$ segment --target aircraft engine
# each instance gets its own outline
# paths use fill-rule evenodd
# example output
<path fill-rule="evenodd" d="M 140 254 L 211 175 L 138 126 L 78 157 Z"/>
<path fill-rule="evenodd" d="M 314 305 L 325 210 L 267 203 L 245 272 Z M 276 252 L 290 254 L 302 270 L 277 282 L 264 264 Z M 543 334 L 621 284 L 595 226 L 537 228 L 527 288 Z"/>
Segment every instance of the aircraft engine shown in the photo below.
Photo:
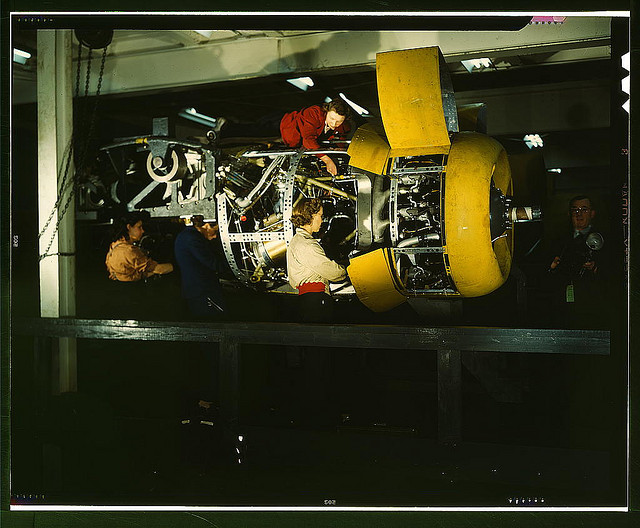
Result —
<path fill-rule="evenodd" d="M 304 197 L 321 197 L 326 218 L 319 238 L 329 258 L 348 264 L 349 282 L 331 287 L 335 295 L 355 295 L 373 311 L 385 311 L 412 297 L 472 297 L 488 294 L 503 284 L 509 274 L 513 249 L 513 224 L 541 218 L 538 208 L 514 206 L 512 182 L 506 151 L 496 140 L 475 131 L 458 131 L 458 114 L 444 60 L 437 47 L 379 53 L 376 64 L 381 120 L 371 120 L 356 130 L 347 150 L 330 145 L 326 150 L 312 151 L 287 148 L 258 150 L 253 148 L 221 149 L 215 145 L 176 140 L 160 135 L 161 123 L 154 123 L 154 135 L 146 138 L 128 138 L 103 148 L 119 176 L 115 182 L 99 182 L 103 188 L 110 186 L 112 200 L 125 204 L 129 210 L 144 209 L 153 217 L 186 217 L 197 214 L 218 222 L 224 254 L 237 281 L 258 290 L 294 293 L 287 281 L 285 254 L 294 231 L 290 218 L 295 203 Z M 84 208 L 105 208 L 109 201 L 96 198 L 99 186 L 90 181 L 85 184 Z M 339 170 L 334 178 L 324 171 L 317 156 L 330 153 Z M 114 156 L 124 148 L 134 154 Z M 129 195 L 117 194 L 127 187 Z"/>

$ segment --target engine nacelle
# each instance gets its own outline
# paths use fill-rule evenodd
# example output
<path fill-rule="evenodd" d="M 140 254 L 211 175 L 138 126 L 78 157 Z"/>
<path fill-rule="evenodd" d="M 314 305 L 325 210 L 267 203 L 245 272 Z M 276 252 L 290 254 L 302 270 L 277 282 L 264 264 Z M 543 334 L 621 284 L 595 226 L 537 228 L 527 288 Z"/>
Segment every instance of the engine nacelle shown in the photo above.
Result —
<path fill-rule="evenodd" d="M 119 200 L 130 210 L 144 209 L 154 217 L 184 217 L 198 214 L 218 222 L 223 251 L 236 280 L 254 289 L 294 294 L 287 281 L 285 252 L 295 232 L 290 220 L 294 204 L 303 197 L 322 198 L 325 220 L 320 240 L 329 258 L 347 263 L 350 284 L 334 285 L 334 295 L 354 294 L 373 311 L 385 311 L 412 297 L 472 297 L 488 294 L 503 284 L 509 274 L 514 243 L 512 226 L 515 222 L 540 219 L 537 209 L 512 207 L 512 175 L 504 148 L 496 141 L 480 133 L 458 131 L 458 115 L 445 63 L 437 47 L 377 54 L 377 78 L 382 122 L 369 122 L 356 131 L 347 150 L 332 147 L 319 152 L 296 149 L 227 149 L 157 136 L 127 139 L 104 148 L 107 153 L 121 147 L 137 150 L 138 163 L 129 166 L 114 185 L 121 185 L 142 171 L 146 184 L 129 185 L 130 195 Z M 339 170 L 335 178 L 324 172 L 317 155 L 330 153 Z M 90 207 L 105 207 L 105 201 L 83 192 L 90 198 Z"/>

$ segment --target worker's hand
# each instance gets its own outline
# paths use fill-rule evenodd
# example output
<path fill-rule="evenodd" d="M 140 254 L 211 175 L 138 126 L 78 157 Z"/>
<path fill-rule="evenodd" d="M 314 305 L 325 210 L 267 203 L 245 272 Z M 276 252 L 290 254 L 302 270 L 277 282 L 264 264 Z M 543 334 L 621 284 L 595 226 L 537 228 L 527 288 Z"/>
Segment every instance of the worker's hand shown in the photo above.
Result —
<path fill-rule="evenodd" d="M 594 274 L 597 273 L 597 268 L 598 270 L 596 263 L 593 261 L 588 261 L 583 264 L 583 269 L 588 271 Z"/>
<path fill-rule="evenodd" d="M 556 268 L 559 265 L 561 261 L 560 257 L 556 256 L 553 260 L 550 266 L 551 271 L 552 270 Z"/>
<path fill-rule="evenodd" d="M 327 171 L 333 176 L 336 176 L 338 171 L 336 166 L 332 159 L 327 155 L 323 155 L 320 159 L 325 163 Z"/>
<path fill-rule="evenodd" d="M 161 275 L 167 274 L 172 272 L 173 270 L 173 264 L 171 263 L 158 263 L 155 267 L 152 273 L 152 274 Z"/>

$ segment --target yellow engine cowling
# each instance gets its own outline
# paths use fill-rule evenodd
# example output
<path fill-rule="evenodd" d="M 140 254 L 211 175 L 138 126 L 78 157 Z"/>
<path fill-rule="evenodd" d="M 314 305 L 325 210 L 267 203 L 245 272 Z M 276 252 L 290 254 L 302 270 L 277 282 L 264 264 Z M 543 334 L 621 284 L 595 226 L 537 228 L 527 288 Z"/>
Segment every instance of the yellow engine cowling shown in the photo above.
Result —
<path fill-rule="evenodd" d="M 360 301 L 374 312 L 383 312 L 391 309 L 406 301 L 406 295 L 398 276 L 394 261 L 393 250 L 389 248 L 382 248 L 352 259 L 347 269 L 350 279 Z"/>
<path fill-rule="evenodd" d="M 470 132 L 461 132 L 454 137 L 444 177 L 444 196 L 441 204 L 444 229 L 444 252 L 447 269 L 460 295 L 470 297 L 485 295 L 495 290 L 505 282 L 510 270 L 513 247 L 513 235 L 511 230 L 506 230 L 506 235 L 492 243 L 490 229 L 489 191 L 492 183 L 506 195 L 512 195 L 511 173 L 506 152 L 498 142 L 487 136 Z"/>
<path fill-rule="evenodd" d="M 502 237 L 492 242 L 490 227 L 490 190 L 492 183 L 505 195 L 512 195 L 511 174 L 506 152 L 498 142 L 487 136 L 469 131 L 454 135 L 445 171 L 442 177 L 441 185 L 444 190 L 440 206 L 444 235 L 442 256 L 446 270 L 454 286 L 454 291 L 419 295 L 426 297 L 475 297 L 491 293 L 505 282 L 509 274 L 513 249 L 513 231 L 508 229 Z M 395 264 L 393 248 L 384 248 L 353 258 L 348 272 L 359 299 L 374 312 L 383 312 L 401 304 L 408 296 L 417 296 L 407 292 L 399 277 Z"/>
<path fill-rule="evenodd" d="M 505 196 L 513 195 L 511 173 L 505 149 L 496 141 L 477 132 L 458 132 L 457 120 L 452 124 L 451 116 L 445 117 L 445 105 L 442 86 L 442 58 L 437 47 L 381 53 L 377 57 L 377 79 L 380 105 L 384 129 L 369 124 L 356 132 L 349 150 L 352 167 L 394 178 L 391 168 L 395 159 L 406 156 L 442 155 L 444 164 L 440 179 L 440 233 L 442 244 L 440 257 L 451 287 L 438 292 L 411 292 L 401 280 L 393 247 L 384 248 L 353 258 L 348 272 L 359 299 L 373 311 L 380 312 L 393 308 L 410 296 L 473 297 L 487 294 L 502 286 L 509 274 L 513 249 L 513 235 L 510 229 L 493 241 L 490 226 L 490 192 L 493 184 Z"/>

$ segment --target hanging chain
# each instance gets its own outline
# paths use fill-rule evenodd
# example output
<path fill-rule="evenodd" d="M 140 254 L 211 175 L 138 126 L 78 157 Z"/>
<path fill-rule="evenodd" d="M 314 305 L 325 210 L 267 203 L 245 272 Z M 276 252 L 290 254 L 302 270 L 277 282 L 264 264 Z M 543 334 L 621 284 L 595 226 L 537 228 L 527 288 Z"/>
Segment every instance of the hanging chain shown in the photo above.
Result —
<path fill-rule="evenodd" d="M 58 173 L 58 194 L 54 205 L 49 216 L 38 236 L 38 240 L 42 237 L 48 228 L 55 214 L 59 207 L 67 180 L 70 164 L 72 158 L 75 130 L 73 126 L 72 135 L 65 150 L 60 168 L 61 169 L 64 164 L 64 171 L 62 174 L 62 178 L 60 178 L 60 170 Z M 74 96 L 77 100 L 79 93 L 80 76 L 82 59 L 82 43 L 79 43 L 76 76 L 75 92 Z M 46 254 L 51 245 L 50 243 L 45 254 Z M 54 232 L 54 237 L 57 230 L 57 226 Z M 44 257 L 41 256 L 39 260 L 40 260 Z"/>
<path fill-rule="evenodd" d="M 107 46 L 104 46 L 96 93 L 93 107 L 90 118 L 88 130 L 86 135 L 80 158 L 71 181 L 72 187 L 61 211 L 46 249 L 43 254 L 39 256 L 39 262 L 48 256 L 65 255 L 70 255 L 67 253 L 48 253 L 54 241 L 55 236 L 59 229 L 60 224 L 70 205 L 77 191 L 79 182 L 78 175 L 84 167 L 86 155 L 88 151 L 97 113 L 98 103 L 102 85 L 103 76 L 107 53 Z M 48 227 L 56 211 L 59 207 L 67 184 L 67 178 L 71 159 L 74 151 L 73 144 L 77 136 L 73 131 L 70 142 L 66 151 L 67 155 L 64 172 L 60 186 L 58 195 L 52 211 L 44 227 L 37 238 L 41 238 Z M 85 98 L 88 98 L 91 63 L 91 49 L 89 49 L 87 60 L 87 72 L 85 84 Z M 78 96 L 79 88 L 81 53 L 82 44 L 79 42 L 79 50 L 78 67 L 76 79 L 76 96 Z M 82 118 L 86 116 L 83 111 Z"/>
<path fill-rule="evenodd" d="M 91 48 L 88 49 L 87 66 L 87 71 L 85 81 L 85 97 L 87 97 L 89 93 L 90 79 L 91 68 L 92 52 Z"/>
<path fill-rule="evenodd" d="M 94 130 L 98 104 L 101 91 L 104 70 L 107 53 L 107 48 L 104 47 L 99 74 L 93 109 L 92 111 L 83 152 L 82 152 L 79 165 L 80 168 L 84 168 L 85 159 L 88 152 L 90 141 Z"/>
<path fill-rule="evenodd" d="M 78 57 L 77 61 L 78 65 L 76 72 L 76 80 L 75 91 L 74 93 L 76 97 L 78 96 L 79 92 L 80 74 L 81 70 L 82 54 L 82 45 L 79 41 L 78 50 Z"/>

